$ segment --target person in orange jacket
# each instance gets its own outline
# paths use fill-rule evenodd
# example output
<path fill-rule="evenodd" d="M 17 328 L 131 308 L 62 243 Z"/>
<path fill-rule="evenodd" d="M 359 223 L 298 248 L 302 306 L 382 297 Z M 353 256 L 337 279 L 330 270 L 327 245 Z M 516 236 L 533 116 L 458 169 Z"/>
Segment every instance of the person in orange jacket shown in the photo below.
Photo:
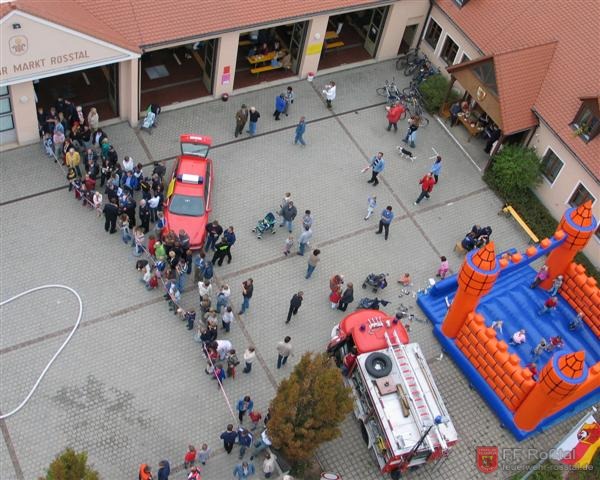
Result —
<path fill-rule="evenodd" d="M 428 172 L 419 182 L 421 186 L 421 193 L 417 199 L 414 203 L 414 205 L 418 205 L 423 198 L 430 198 L 430 194 L 435 184 L 435 179 L 432 173 Z"/>
<path fill-rule="evenodd" d="M 139 474 L 139 480 L 153 480 L 153 477 L 150 468 L 150 466 L 146 464 L 142 464 L 140 465 Z"/>
<path fill-rule="evenodd" d="M 401 118 L 405 111 L 405 108 L 398 102 L 390 107 L 386 107 L 388 124 L 387 131 L 391 131 L 392 126 L 394 128 L 394 132 L 398 131 L 397 123 Z"/>

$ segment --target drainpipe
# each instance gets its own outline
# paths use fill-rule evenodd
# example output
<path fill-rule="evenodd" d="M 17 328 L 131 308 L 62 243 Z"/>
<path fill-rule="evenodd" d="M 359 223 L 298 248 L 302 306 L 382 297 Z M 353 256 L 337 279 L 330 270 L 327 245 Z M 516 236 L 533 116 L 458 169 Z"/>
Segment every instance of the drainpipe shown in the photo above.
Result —
<path fill-rule="evenodd" d="M 529 147 L 531 142 L 533 139 L 539 127 L 539 125 L 535 125 L 529 136 L 525 145 L 527 147 Z"/>
<path fill-rule="evenodd" d="M 434 5 L 434 0 L 429 0 L 429 5 L 428 12 L 427 12 L 423 26 L 423 29 L 417 43 L 416 48 L 417 52 L 419 50 L 422 39 L 425 32 L 425 26 L 426 26 L 430 16 L 432 9 Z"/>

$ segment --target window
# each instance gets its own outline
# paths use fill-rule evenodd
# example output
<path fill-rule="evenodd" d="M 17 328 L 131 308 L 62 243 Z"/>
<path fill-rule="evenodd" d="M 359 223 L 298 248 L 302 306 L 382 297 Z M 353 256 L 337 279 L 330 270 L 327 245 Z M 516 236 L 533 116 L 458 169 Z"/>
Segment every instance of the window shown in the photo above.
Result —
<path fill-rule="evenodd" d="M 453 64 L 457 54 L 458 50 L 458 45 L 447 35 L 440 55 L 440 57 L 449 65 Z"/>
<path fill-rule="evenodd" d="M 574 120 L 571 124 L 571 128 L 574 130 L 574 134 L 587 143 L 600 132 L 600 120 L 598 114 L 594 112 L 590 105 L 583 103 Z"/>
<path fill-rule="evenodd" d="M 595 198 L 591 194 L 583 185 L 584 184 L 579 183 L 568 202 L 571 207 L 576 207 L 588 201 L 588 200 L 592 200 L 592 202 L 595 202 Z"/>
<path fill-rule="evenodd" d="M 492 61 L 488 61 L 484 63 L 476 65 L 472 69 L 473 72 L 486 87 L 497 97 L 497 86 L 496 82 L 494 65 Z"/>
<path fill-rule="evenodd" d="M 541 167 L 542 173 L 547 180 L 551 183 L 555 181 L 564 164 L 552 150 L 548 149 L 541 162 Z"/>
<path fill-rule="evenodd" d="M 464 63 L 469 61 L 471 60 L 467 54 L 463 53 L 460 63 Z"/>
<path fill-rule="evenodd" d="M 5 86 L 0 88 L 0 132 L 14 129 L 14 124 L 11 105 L 8 88 L 9 87 Z"/>
<path fill-rule="evenodd" d="M 432 19 L 431 19 L 429 24 L 424 38 L 427 43 L 435 50 L 442 32 L 442 28 Z"/>

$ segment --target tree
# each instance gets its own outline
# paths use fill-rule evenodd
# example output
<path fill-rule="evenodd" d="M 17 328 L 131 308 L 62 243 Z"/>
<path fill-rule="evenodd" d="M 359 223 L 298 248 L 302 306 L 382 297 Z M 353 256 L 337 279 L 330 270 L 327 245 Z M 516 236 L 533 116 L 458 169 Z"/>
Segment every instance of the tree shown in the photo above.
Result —
<path fill-rule="evenodd" d="M 49 466 L 47 473 L 45 477 L 40 477 L 40 480 L 100 480 L 99 473 L 91 468 L 87 464 L 87 452 L 76 453 L 72 448 L 66 448 L 64 451 L 57 455 L 53 462 Z"/>
<path fill-rule="evenodd" d="M 345 387 L 340 371 L 326 354 L 313 354 L 307 351 L 288 378 L 282 381 L 270 406 L 271 416 L 269 423 L 269 434 L 275 447 L 281 449 L 283 455 L 292 463 L 302 463 L 307 461 L 322 443 L 332 440 L 340 435 L 339 425 L 352 409 L 352 401 L 349 388 Z"/>
<path fill-rule="evenodd" d="M 505 145 L 499 154 L 495 156 L 489 172 L 488 177 L 494 187 L 508 200 L 512 197 L 520 194 L 534 187 L 540 183 L 541 179 L 541 172 L 540 161 L 534 149 L 516 145 Z"/>
<path fill-rule="evenodd" d="M 449 80 L 444 76 L 440 74 L 436 74 L 425 79 L 418 87 L 423 97 L 426 110 L 431 113 L 435 113 L 439 111 L 446 98 L 446 95 L 448 95 L 447 104 L 450 105 L 460 98 L 460 94 L 456 90 L 452 89 L 449 94 L 448 91 L 450 84 Z"/>

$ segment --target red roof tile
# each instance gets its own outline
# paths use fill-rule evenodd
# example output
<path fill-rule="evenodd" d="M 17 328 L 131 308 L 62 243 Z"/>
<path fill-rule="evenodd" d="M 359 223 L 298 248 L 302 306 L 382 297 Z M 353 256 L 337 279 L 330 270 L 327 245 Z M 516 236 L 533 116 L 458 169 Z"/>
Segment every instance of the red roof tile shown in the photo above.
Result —
<path fill-rule="evenodd" d="M 580 96 L 597 96 L 600 92 L 600 49 L 596 46 L 600 37 L 600 3 L 596 0 L 581 0 L 569 3 L 557 0 L 523 1 L 472 0 L 460 9 L 452 0 L 436 0 L 436 3 L 485 55 L 493 55 L 554 42 L 556 46 L 545 76 L 534 103 L 530 105 L 569 147 L 597 180 L 600 179 L 600 137 L 586 143 L 574 136 L 569 125 L 574 118 L 581 104 Z M 539 75 L 543 66 L 531 57 L 527 70 L 532 72 L 532 76 Z M 517 88 L 519 83 L 511 78 L 516 77 L 521 73 L 513 72 L 505 79 L 512 88 Z M 549 48 L 538 51 L 541 57 L 549 55 Z M 530 93 L 537 81 L 522 88 Z M 514 63 L 508 62 L 506 68 L 516 68 Z"/>

